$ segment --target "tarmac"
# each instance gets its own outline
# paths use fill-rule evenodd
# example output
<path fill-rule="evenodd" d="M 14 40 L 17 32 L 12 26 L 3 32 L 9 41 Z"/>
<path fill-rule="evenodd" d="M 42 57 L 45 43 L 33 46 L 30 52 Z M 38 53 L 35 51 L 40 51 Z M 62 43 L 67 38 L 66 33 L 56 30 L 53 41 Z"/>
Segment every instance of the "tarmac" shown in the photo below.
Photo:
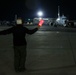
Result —
<path fill-rule="evenodd" d="M 12 38 L 13 40 L 12 34 L 8 35 L 0 35 L 0 75 L 76 75 L 76 32 L 68 31 L 63 31 L 65 30 L 61 31 L 55 30 L 56 31 L 52 30 L 40 30 L 36 32 L 36 33 L 32 35 L 28 35 L 28 34 L 26 35 L 27 43 L 27 59 L 25 65 L 26 63 L 26 68 L 27 70 L 25 72 L 17 73 L 14 71 L 14 65 L 13 67 L 14 59 L 13 47 Z M 2 30 L 1 28 L 0 30 Z"/>

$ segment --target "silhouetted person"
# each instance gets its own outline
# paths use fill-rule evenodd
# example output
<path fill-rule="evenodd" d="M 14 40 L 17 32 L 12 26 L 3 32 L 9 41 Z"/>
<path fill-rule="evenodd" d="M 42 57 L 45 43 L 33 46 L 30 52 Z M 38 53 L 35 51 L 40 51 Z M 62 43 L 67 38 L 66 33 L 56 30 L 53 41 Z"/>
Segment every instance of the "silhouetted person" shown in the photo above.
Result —
<path fill-rule="evenodd" d="M 16 26 L 10 28 L 2 31 L 0 31 L 0 35 L 12 34 L 11 33 L 13 34 L 13 39 L 14 53 L 14 67 L 16 72 L 21 72 L 25 70 L 25 66 L 26 56 L 26 49 L 27 43 L 25 37 L 27 32 L 27 34 L 32 34 L 36 32 L 40 27 L 40 26 L 37 27 L 31 30 L 30 30 L 25 27 L 24 27 L 22 23 L 23 23 L 22 20 L 23 19 L 17 19 L 16 24 Z"/>

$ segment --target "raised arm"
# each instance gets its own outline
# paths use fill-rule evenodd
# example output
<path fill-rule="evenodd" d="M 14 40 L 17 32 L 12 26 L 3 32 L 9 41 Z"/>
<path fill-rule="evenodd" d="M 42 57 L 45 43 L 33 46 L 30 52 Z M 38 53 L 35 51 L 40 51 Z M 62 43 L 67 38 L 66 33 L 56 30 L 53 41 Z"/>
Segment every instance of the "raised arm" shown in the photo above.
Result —
<path fill-rule="evenodd" d="M 25 30 L 27 34 L 32 34 L 36 32 L 39 28 L 37 27 L 31 30 L 27 28 Z"/>
<path fill-rule="evenodd" d="M 45 20 L 41 19 L 38 24 L 38 25 L 35 29 L 31 30 L 28 30 L 26 27 L 26 33 L 31 34 L 35 33 L 39 28 L 43 25 L 44 21 Z"/>
<path fill-rule="evenodd" d="M 37 26 L 37 27 L 31 30 L 30 30 L 27 28 L 25 29 L 27 34 L 32 34 L 36 32 L 40 27 L 41 26 Z"/>
<path fill-rule="evenodd" d="M 0 31 L 0 35 L 4 35 L 12 33 L 13 27 L 2 31 Z"/>

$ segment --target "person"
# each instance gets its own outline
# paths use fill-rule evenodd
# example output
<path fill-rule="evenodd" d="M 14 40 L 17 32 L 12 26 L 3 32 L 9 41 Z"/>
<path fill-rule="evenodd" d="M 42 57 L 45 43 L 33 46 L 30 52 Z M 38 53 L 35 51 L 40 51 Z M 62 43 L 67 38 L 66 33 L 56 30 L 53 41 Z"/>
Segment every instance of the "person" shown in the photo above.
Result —
<path fill-rule="evenodd" d="M 41 27 L 39 25 L 35 28 L 31 30 L 30 30 L 27 28 L 23 26 L 23 22 L 22 19 L 18 18 L 16 21 L 16 26 L 14 26 L 5 30 L 1 31 L 0 30 L 0 35 L 12 34 L 11 33 L 13 34 L 13 40 L 14 54 L 14 68 L 16 72 L 21 72 L 25 71 L 25 67 L 26 55 L 27 54 L 26 51 L 27 43 L 25 38 L 26 34 L 33 34 Z"/>

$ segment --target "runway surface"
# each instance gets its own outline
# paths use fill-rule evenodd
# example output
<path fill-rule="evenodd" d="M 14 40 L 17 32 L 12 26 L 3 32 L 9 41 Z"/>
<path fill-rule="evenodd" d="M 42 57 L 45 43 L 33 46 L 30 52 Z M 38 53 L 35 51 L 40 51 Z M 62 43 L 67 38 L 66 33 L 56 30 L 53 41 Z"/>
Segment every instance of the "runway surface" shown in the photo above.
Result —
<path fill-rule="evenodd" d="M 0 75 L 76 75 L 76 34 L 75 29 L 73 29 L 69 28 L 70 31 L 67 30 L 69 29 L 63 29 L 62 27 L 63 31 L 62 32 L 60 28 L 59 28 L 60 30 L 55 30 L 55 28 L 51 28 L 49 31 L 49 27 L 43 26 L 45 27 L 43 27 L 34 34 L 32 35 L 28 35 L 28 34 L 26 35 L 27 43 L 27 57 L 26 66 L 27 70 L 23 73 L 18 73 L 20 74 L 15 73 L 13 63 L 13 59 L 14 61 L 13 57 L 14 55 L 13 51 L 13 47 L 12 38 L 13 40 L 12 34 L 8 35 L 0 35 Z M 1 26 L 0 31 L 9 28 L 7 27 L 2 27 Z M 27 28 L 34 28 L 33 26 L 31 27 L 31 26 Z"/>

